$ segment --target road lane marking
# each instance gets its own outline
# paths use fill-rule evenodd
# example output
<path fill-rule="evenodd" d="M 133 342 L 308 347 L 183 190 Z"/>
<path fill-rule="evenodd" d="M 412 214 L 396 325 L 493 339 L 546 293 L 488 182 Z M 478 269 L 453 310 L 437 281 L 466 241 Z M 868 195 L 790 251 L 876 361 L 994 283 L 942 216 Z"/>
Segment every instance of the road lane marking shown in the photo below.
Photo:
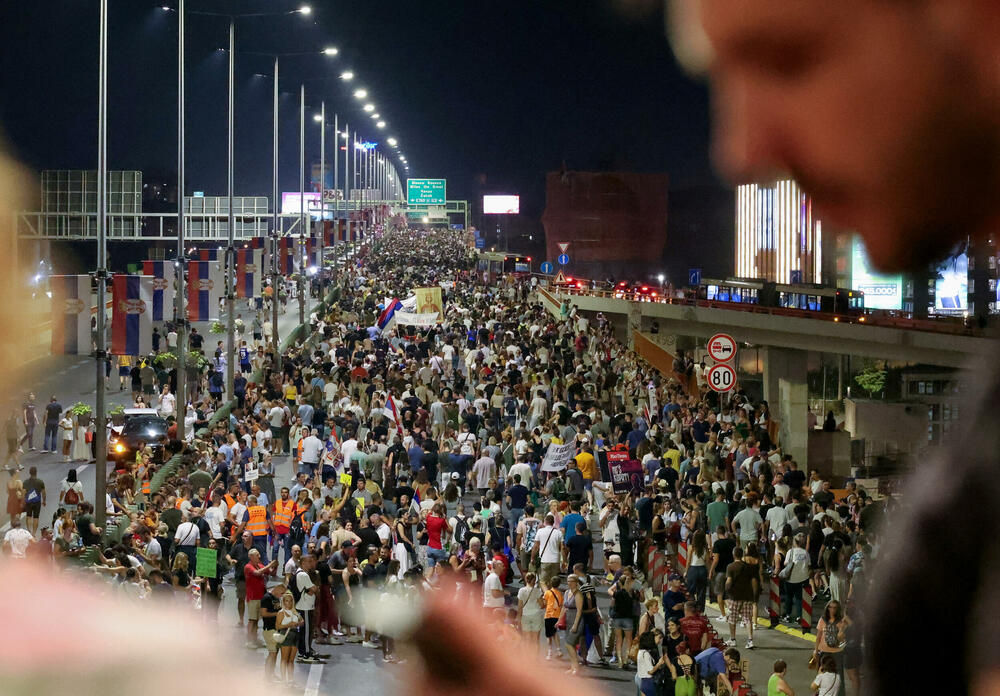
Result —
<path fill-rule="evenodd" d="M 318 696 L 318 692 L 321 680 L 322 673 L 324 668 L 324 664 L 312 664 L 310 667 L 306 686 L 304 692 L 304 696 Z"/>

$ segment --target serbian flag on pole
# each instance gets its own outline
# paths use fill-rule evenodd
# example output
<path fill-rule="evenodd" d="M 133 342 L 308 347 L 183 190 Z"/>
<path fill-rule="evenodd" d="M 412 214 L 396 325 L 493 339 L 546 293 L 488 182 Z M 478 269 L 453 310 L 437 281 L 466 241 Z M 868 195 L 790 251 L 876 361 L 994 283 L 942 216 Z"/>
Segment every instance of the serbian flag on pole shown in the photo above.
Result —
<path fill-rule="evenodd" d="M 113 303 L 111 353 L 115 355 L 146 355 L 152 351 L 152 308 L 153 278 L 149 276 L 114 274 L 112 284 Z"/>
<path fill-rule="evenodd" d="M 238 249 L 236 253 L 237 272 L 236 277 L 236 297 L 241 298 L 253 298 L 261 296 L 261 278 L 260 249 Z"/>
<path fill-rule="evenodd" d="M 210 261 L 188 261 L 188 321 L 208 321 L 218 316 L 219 304 L 224 289 L 222 268 L 220 262 Z"/>
<path fill-rule="evenodd" d="M 91 315 L 91 280 L 89 275 L 67 276 L 50 276 L 52 319 L 52 332 L 51 348 L 53 354 L 89 354 L 92 350 L 92 343 L 90 323 Z"/>
<path fill-rule="evenodd" d="M 284 237 L 279 240 L 279 255 L 278 264 L 279 272 L 285 275 L 291 275 L 294 271 L 294 250 L 293 239 L 288 237 Z"/>
<path fill-rule="evenodd" d="M 383 330 L 388 326 L 396 311 L 402 309 L 402 303 L 394 297 L 386 306 L 384 310 L 380 314 L 378 320 L 378 327 Z"/>
<path fill-rule="evenodd" d="M 204 248 L 199 250 L 199 259 L 203 261 L 214 261 L 218 260 L 219 252 L 218 248 Z"/>
<path fill-rule="evenodd" d="M 157 261 L 145 260 L 143 264 L 143 275 L 152 276 L 153 295 L 152 300 L 152 321 L 163 321 L 167 316 L 171 316 L 170 309 L 174 303 L 175 291 L 174 287 L 175 269 L 173 262 L 167 261 Z"/>

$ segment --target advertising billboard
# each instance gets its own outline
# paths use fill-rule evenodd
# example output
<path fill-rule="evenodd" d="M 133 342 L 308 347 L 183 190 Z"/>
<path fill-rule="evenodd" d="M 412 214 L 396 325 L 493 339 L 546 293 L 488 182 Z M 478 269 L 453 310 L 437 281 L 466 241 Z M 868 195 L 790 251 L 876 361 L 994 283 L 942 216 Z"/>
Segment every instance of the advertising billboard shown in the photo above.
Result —
<path fill-rule="evenodd" d="M 281 214 L 286 215 L 295 215 L 300 214 L 300 192 L 282 192 Z M 314 220 L 320 219 L 320 193 L 317 191 L 313 192 L 307 191 L 304 195 L 306 213 Z M 333 210 L 330 204 L 330 192 L 328 192 L 328 198 L 323 211 L 323 218 L 329 220 L 333 219 Z"/>
<path fill-rule="evenodd" d="M 519 196 L 515 195 L 483 195 L 483 214 L 519 214 Z"/>
<path fill-rule="evenodd" d="M 417 204 L 424 205 L 446 205 L 446 179 L 407 179 L 407 202 L 411 205 Z"/>
<path fill-rule="evenodd" d="M 874 309 L 897 310 L 902 308 L 903 283 L 901 275 L 885 275 L 877 273 L 872 269 L 862 241 L 859 236 L 855 236 L 852 241 L 851 278 L 851 289 L 863 291 L 865 308 Z"/>
<path fill-rule="evenodd" d="M 935 309 L 937 313 L 946 314 L 959 314 L 968 311 L 968 256 L 964 253 L 960 253 L 939 265 L 937 269 L 937 278 L 935 284 Z"/>

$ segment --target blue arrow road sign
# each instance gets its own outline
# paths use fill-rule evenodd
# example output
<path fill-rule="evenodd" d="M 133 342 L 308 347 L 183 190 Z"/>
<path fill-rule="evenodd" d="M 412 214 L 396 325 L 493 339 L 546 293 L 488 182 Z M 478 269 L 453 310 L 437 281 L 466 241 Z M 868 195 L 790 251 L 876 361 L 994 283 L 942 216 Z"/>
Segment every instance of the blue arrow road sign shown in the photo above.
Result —
<path fill-rule="evenodd" d="M 553 263 L 546 261 L 541 264 L 540 269 L 542 273 L 547 274 L 551 274 L 554 269 Z"/>
<path fill-rule="evenodd" d="M 570 261 L 570 257 L 566 254 L 562 254 L 558 256 L 557 260 L 560 265 L 567 265 Z"/>
<path fill-rule="evenodd" d="M 701 284 L 702 270 L 701 268 L 690 268 L 688 273 L 689 283 L 688 281 L 689 286 L 698 286 Z"/>

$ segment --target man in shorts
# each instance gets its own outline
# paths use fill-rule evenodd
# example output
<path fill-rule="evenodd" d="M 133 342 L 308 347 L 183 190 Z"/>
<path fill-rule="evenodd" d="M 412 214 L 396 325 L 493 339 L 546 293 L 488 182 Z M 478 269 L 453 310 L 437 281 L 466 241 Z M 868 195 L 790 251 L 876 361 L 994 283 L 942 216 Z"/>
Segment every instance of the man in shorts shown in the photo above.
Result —
<path fill-rule="evenodd" d="M 277 584 L 272 586 L 260 601 L 260 615 L 262 623 L 262 632 L 267 652 L 264 671 L 266 679 L 276 680 L 277 676 L 275 672 L 276 661 L 279 650 L 278 642 L 275 635 L 276 631 L 276 618 L 281 609 L 281 598 L 288 590 L 285 580 L 280 580 Z"/>
<path fill-rule="evenodd" d="M 730 647 L 736 647 L 736 627 L 739 622 L 745 622 L 749 630 L 749 634 L 746 644 L 747 649 L 754 649 L 753 638 L 754 625 L 753 618 L 753 608 L 759 593 L 757 566 L 749 565 L 743 561 L 743 550 L 737 546 L 733 551 L 734 561 L 726 568 L 726 582 L 725 587 L 726 593 L 729 598 L 727 603 L 730 638 L 726 645 Z"/>
<path fill-rule="evenodd" d="M 242 628 L 246 609 L 246 582 L 243 570 L 249 561 L 249 553 L 253 548 L 253 535 L 246 530 L 242 535 L 242 543 L 235 544 L 227 554 L 227 560 L 234 569 L 234 582 L 236 590 L 237 604 L 239 619 L 237 626 Z"/>
<path fill-rule="evenodd" d="M 25 505 L 24 509 L 26 520 L 26 528 L 33 536 L 37 533 L 41 508 L 46 504 L 46 494 L 44 482 L 37 477 L 37 467 L 31 466 L 29 470 L 29 476 L 24 482 Z"/>

